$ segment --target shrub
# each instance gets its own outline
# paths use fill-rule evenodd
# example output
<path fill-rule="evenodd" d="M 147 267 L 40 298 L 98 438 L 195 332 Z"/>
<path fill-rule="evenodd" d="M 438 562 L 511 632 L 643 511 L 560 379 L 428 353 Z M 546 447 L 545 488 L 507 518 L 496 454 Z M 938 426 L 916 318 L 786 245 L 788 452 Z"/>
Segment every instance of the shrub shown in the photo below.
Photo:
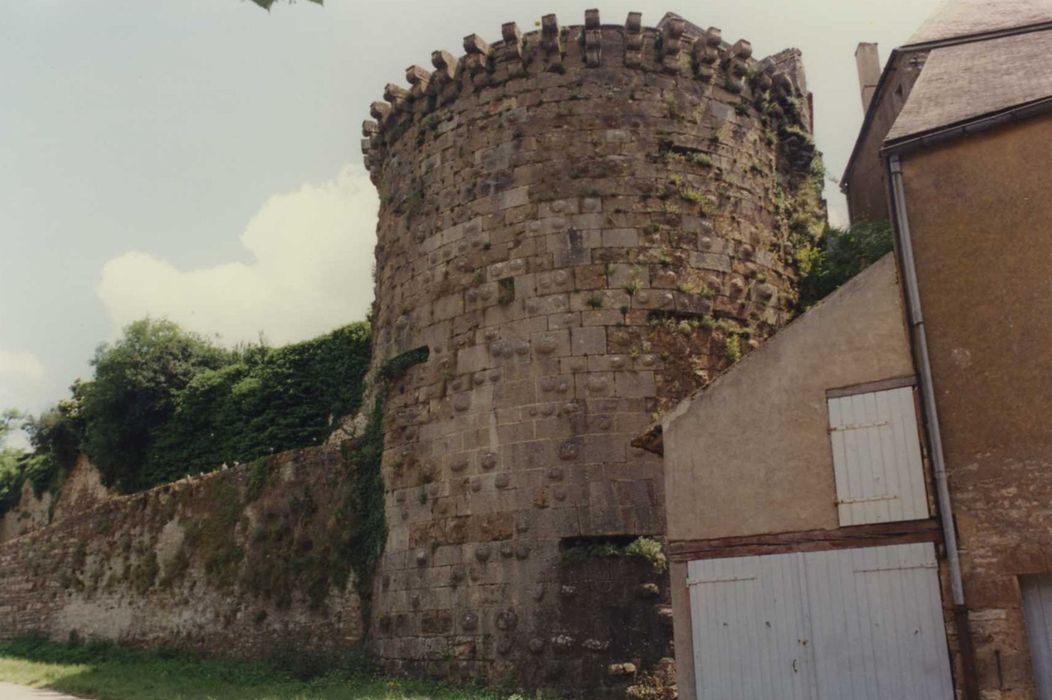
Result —
<path fill-rule="evenodd" d="M 104 344 L 99 347 L 93 360 L 94 381 L 84 386 L 83 405 L 85 424 L 84 447 L 101 473 L 104 483 L 126 491 L 147 486 L 140 473 L 155 434 L 175 413 L 176 393 L 185 388 L 199 372 L 209 369 L 217 369 L 232 360 L 232 353 L 220 349 L 199 336 L 185 331 L 170 321 L 145 319 L 133 323 L 125 328 L 123 337 L 112 345 Z"/>
<path fill-rule="evenodd" d="M 858 223 L 846 229 L 831 227 L 827 228 L 817 248 L 811 249 L 806 256 L 806 265 L 800 265 L 801 277 L 799 282 L 800 296 L 799 310 L 806 310 L 891 250 L 893 246 L 890 223 L 884 221 Z"/>
<path fill-rule="evenodd" d="M 145 319 L 129 325 L 118 342 L 100 346 L 95 355 L 93 381 L 73 384 L 71 397 L 36 418 L 21 418 L 35 450 L 29 456 L 4 451 L 0 464 L 0 512 L 19 497 L 22 484 L 28 478 L 37 493 L 57 487 L 80 451 L 86 452 L 101 473 L 104 484 L 126 492 L 140 490 L 193 473 L 213 470 L 224 463 L 248 461 L 274 453 L 319 444 L 328 436 L 337 420 L 358 411 L 371 353 L 369 324 L 352 324 L 315 339 L 275 349 L 261 345 L 225 350 L 171 322 Z"/>
<path fill-rule="evenodd" d="M 661 543 L 656 540 L 644 537 L 640 537 L 625 547 L 624 552 L 625 556 L 634 556 L 643 558 L 650 562 L 652 567 L 656 573 L 661 573 L 665 571 L 667 567 L 667 558 L 663 551 Z"/>
<path fill-rule="evenodd" d="M 175 411 L 168 421 L 157 427 L 145 461 L 140 481 L 143 485 L 167 482 L 188 473 L 207 471 L 226 463 L 245 462 L 274 453 L 323 443 L 338 419 L 357 412 L 370 359 L 370 339 L 368 325 L 361 323 L 347 326 L 315 339 L 277 349 L 258 347 L 243 353 L 241 359 L 225 366 L 201 372 L 175 395 Z"/>

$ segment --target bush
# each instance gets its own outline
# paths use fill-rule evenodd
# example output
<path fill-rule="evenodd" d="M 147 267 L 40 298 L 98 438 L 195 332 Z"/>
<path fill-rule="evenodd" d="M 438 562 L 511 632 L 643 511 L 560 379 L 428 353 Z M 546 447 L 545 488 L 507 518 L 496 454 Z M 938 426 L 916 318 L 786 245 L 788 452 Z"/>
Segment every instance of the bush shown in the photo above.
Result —
<path fill-rule="evenodd" d="M 151 485 L 140 473 L 155 434 L 174 415 L 176 394 L 187 386 L 198 373 L 210 369 L 217 369 L 232 361 L 233 354 L 217 347 L 198 335 L 186 332 L 170 321 L 145 319 L 133 323 L 125 328 L 123 337 L 112 345 L 102 344 L 93 359 L 94 381 L 83 386 L 83 409 L 85 425 L 84 448 L 100 472 L 104 483 L 127 492 Z"/>
<path fill-rule="evenodd" d="M 45 491 L 54 490 L 72 468 L 79 454 L 84 437 L 84 427 L 82 406 L 83 386 L 78 380 L 71 387 L 72 396 L 36 417 L 29 416 L 24 420 L 23 428 L 28 434 L 34 453 L 27 458 L 25 467 L 26 477 L 32 484 L 34 492 L 39 498 Z"/>
<path fill-rule="evenodd" d="M 10 409 L 0 413 L 0 517 L 19 501 L 24 481 L 24 465 L 25 453 L 20 449 L 5 447 L 4 442 L 11 434 L 17 430 L 24 419 L 23 415 L 17 411 Z"/>
<path fill-rule="evenodd" d="M 176 479 L 186 474 L 212 470 L 224 463 L 247 462 L 263 456 L 323 442 L 339 419 L 358 411 L 370 360 L 370 338 L 367 324 L 352 324 L 313 340 L 276 349 L 256 347 L 242 353 L 240 360 L 216 369 L 202 371 L 174 395 L 174 414 L 154 431 L 154 439 L 147 452 L 140 480 L 143 484 L 155 484 Z"/>
<path fill-rule="evenodd" d="M 18 501 L 24 480 L 29 479 L 37 493 L 56 488 L 81 451 L 86 452 L 100 472 L 104 483 L 125 492 L 137 491 L 193 473 L 214 470 L 224 463 L 245 462 L 278 452 L 321 444 L 339 419 L 358 411 L 371 352 L 368 323 L 351 324 L 316 339 L 275 349 L 261 345 L 227 351 L 171 322 L 145 319 L 129 325 L 118 342 L 100 346 L 95 355 L 93 381 L 73 384 L 71 397 L 34 419 L 12 412 L 3 415 L 7 433 L 21 420 L 35 450 L 28 455 L 6 449 L 0 457 L 0 513 Z"/>
<path fill-rule="evenodd" d="M 19 503 L 24 482 L 28 480 L 38 498 L 46 491 L 55 490 L 76 461 L 83 436 L 83 426 L 80 409 L 81 384 L 76 383 L 72 386 L 73 398 L 63 401 L 36 417 L 8 409 L 0 418 L 0 516 Z M 3 438 L 11 433 L 19 426 L 28 434 L 33 451 L 28 453 L 15 449 L 2 447 Z"/>
<path fill-rule="evenodd" d="M 807 264 L 801 268 L 802 275 L 799 282 L 800 298 L 798 308 L 801 312 L 813 305 L 893 249 L 891 226 L 885 221 L 859 223 L 845 229 L 831 227 L 827 228 L 818 248 L 812 251 Z"/>
<path fill-rule="evenodd" d="M 0 448 L 0 517 L 18 503 L 24 481 L 24 474 L 20 462 L 21 452 L 11 448 Z"/>

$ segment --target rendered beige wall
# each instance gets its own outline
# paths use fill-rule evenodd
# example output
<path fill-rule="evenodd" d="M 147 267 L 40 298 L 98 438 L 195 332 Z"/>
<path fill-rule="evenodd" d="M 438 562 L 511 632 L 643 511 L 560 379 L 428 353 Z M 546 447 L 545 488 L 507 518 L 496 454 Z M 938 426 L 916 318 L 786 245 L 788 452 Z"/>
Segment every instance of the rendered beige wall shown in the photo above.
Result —
<path fill-rule="evenodd" d="M 894 261 L 890 253 L 786 328 L 694 398 L 684 402 L 663 420 L 668 529 L 670 542 L 838 527 L 831 449 L 827 432 L 826 390 L 914 374 Z"/>
<path fill-rule="evenodd" d="M 963 567 L 965 596 L 976 650 L 980 685 L 984 696 L 1010 700 L 1035 697 L 1017 576 L 1052 571 L 1052 371 L 1052 171 L 1052 116 L 1043 116 L 975 135 L 903 158 L 904 182 L 939 415 Z"/>

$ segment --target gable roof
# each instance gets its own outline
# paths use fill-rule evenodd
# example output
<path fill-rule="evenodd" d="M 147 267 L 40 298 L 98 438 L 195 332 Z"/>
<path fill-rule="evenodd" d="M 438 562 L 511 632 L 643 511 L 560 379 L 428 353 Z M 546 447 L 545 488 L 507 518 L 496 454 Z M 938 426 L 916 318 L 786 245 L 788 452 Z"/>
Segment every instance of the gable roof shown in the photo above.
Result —
<path fill-rule="evenodd" d="M 996 114 L 1052 97 L 1052 71 L 1048 67 L 1052 51 L 1052 28 L 980 41 L 936 48 L 929 53 L 923 70 L 885 140 L 889 144 L 936 130 Z"/>
<path fill-rule="evenodd" d="M 845 191 L 860 156 L 862 147 L 886 93 L 889 76 L 899 68 L 905 56 L 920 55 L 929 61 L 934 50 L 960 45 L 961 51 L 944 55 L 944 68 L 949 74 L 955 66 L 982 74 L 982 56 L 989 52 L 990 43 L 1001 37 L 1025 34 L 1052 29 L 1052 0 L 945 0 L 926 20 L 906 44 L 893 50 L 883 70 L 874 95 L 868 107 L 841 180 L 840 191 Z M 918 99 L 915 113 L 899 127 L 900 113 L 883 142 L 901 141 L 923 130 L 937 129 L 956 123 L 946 119 L 966 120 L 980 117 L 993 111 L 1002 111 L 1031 102 L 1033 93 L 1043 91 L 1043 86 L 1028 90 L 1017 84 L 980 95 L 990 105 L 981 112 L 967 110 L 967 101 L 948 90 L 944 93 L 935 88 L 937 82 L 949 88 L 953 83 L 943 75 L 932 79 L 932 97 L 938 94 L 952 104 L 944 105 L 945 111 L 940 112 L 935 106 L 929 107 L 929 98 Z M 1007 56 L 998 56 L 993 59 L 1002 70 L 1019 71 L 1018 62 Z M 908 100 L 920 85 L 928 69 L 927 62 L 910 94 Z M 968 89 L 971 96 L 982 91 L 958 83 L 958 87 Z M 1012 82 L 1020 78 L 1017 72 Z M 972 51 L 962 48 L 971 45 Z"/>

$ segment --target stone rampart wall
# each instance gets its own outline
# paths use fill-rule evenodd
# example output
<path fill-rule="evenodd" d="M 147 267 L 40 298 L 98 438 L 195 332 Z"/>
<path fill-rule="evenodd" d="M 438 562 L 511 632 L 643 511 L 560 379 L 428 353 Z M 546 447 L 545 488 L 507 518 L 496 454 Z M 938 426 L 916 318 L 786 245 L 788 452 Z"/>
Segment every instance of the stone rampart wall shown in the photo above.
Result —
<path fill-rule="evenodd" d="M 28 480 L 23 483 L 22 492 L 18 504 L 0 517 L 0 543 L 7 541 L 94 507 L 111 495 L 101 482 L 101 476 L 85 455 L 80 454 L 57 491 L 46 491 L 37 496 Z"/>
<path fill-rule="evenodd" d="M 362 636 L 361 611 L 354 578 L 343 550 L 355 531 L 352 508 L 355 473 L 344 458 L 348 445 L 289 452 L 264 461 L 165 485 L 141 494 L 113 498 L 0 545 L 0 639 L 39 633 L 62 641 L 74 636 L 115 640 L 145 647 L 185 648 L 227 655 L 264 658 L 289 650 L 324 657 L 354 651 Z"/>

